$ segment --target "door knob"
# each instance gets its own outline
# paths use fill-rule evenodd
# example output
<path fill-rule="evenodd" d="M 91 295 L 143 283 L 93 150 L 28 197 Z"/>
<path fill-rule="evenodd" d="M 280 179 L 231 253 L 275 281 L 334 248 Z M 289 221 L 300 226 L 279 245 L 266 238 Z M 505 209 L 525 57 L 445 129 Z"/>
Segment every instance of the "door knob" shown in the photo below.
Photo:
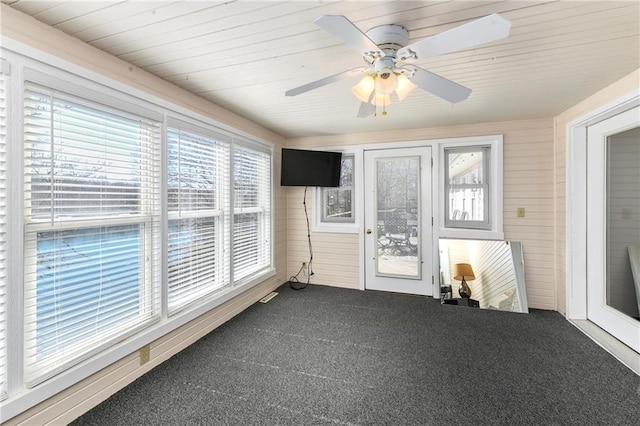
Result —
<path fill-rule="evenodd" d="M 373 233 L 372 232 L 372 231 L 369 227 L 367 230 L 366 228 L 366 233 L 369 234 Z"/>

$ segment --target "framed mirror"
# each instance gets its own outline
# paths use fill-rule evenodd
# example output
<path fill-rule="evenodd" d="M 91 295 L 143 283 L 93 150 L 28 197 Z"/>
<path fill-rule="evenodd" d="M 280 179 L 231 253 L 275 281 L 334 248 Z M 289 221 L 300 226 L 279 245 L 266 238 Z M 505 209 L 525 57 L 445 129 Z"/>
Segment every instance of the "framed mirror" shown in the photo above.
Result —
<path fill-rule="evenodd" d="M 528 308 L 524 272 L 524 263 L 521 242 L 512 241 L 439 239 L 439 248 L 441 296 L 442 303 L 477 307 L 481 308 L 524 313 L 528 313 Z"/>

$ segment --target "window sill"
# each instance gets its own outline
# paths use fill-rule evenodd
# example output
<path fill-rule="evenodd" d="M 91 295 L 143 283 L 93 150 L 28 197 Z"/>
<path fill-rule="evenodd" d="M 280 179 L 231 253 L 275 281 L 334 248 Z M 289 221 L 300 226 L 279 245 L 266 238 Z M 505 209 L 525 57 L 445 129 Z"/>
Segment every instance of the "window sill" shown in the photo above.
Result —
<path fill-rule="evenodd" d="M 439 238 L 471 239 L 498 240 L 504 240 L 504 233 L 496 231 L 488 230 L 466 229 L 441 228 L 439 231 Z"/>
<path fill-rule="evenodd" d="M 348 223 L 350 224 L 330 224 L 314 225 L 311 230 L 312 232 L 317 233 L 334 233 L 355 234 L 359 233 L 360 227 L 356 224 Z"/>

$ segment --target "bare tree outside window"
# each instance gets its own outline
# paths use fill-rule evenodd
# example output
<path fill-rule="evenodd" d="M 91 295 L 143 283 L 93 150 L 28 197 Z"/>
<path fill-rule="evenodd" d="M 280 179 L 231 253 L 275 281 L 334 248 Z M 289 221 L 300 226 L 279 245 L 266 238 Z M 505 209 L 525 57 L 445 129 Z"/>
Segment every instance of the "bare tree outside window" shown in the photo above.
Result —
<path fill-rule="evenodd" d="M 355 195 L 354 188 L 354 170 L 355 156 L 352 154 L 342 154 L 340 185 L 338 188 L 322 188 L 322 216 L 321 221 L 331 223 L 355 223 L 354 200 Z"/>

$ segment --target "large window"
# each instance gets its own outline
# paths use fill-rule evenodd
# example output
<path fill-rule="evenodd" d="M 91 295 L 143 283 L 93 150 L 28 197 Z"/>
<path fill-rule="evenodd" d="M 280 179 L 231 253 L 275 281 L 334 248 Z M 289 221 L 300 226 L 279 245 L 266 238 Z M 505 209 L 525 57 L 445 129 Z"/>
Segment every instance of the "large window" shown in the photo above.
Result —
<path fill-rule="evenodd" d="M 53 67 L 11 50 L 2 50 L 0 74 L 0 401 L 0 423 L 39 403 L 216 308 L 273 275 L 272 147 L 268 143 L 254 140 L 199 113 L 81 69 L 56 60 Z"/>
<path fill-rule="evenodd" d="M 158 267 L 159 180 L 158 176 L 160 125 L 157 121 L 69 93 L 26 81 L 24 93 L 24 243 L 25 247 L 24 280 L 25 383 L 34 385 L 155 320 L 159 313 L 154 275 Z"/>
<path fill-rule="evenodd" d="M 233 270 L 234 282 L 237 282 L 259 271 L 269 269 L 272 263 L 271 254 L 271 155 L 264 150 L 242 145 L 234 145 L 233 156 L 233 190 L 234 198 L 233 209 L 234 213 L 233 234 Z"/>
<path fill-rule="evenodd" d="M 229 178 L 230 138 L 201 129 L 190 127 L 179 123 L 169 127 L 167 133 L 167 181 L 169 222 L 168 227 L 168 304 L 170 313 L 221 288 L 229 283 L 229 254 L 228 245 L 230 198 Z"/>

